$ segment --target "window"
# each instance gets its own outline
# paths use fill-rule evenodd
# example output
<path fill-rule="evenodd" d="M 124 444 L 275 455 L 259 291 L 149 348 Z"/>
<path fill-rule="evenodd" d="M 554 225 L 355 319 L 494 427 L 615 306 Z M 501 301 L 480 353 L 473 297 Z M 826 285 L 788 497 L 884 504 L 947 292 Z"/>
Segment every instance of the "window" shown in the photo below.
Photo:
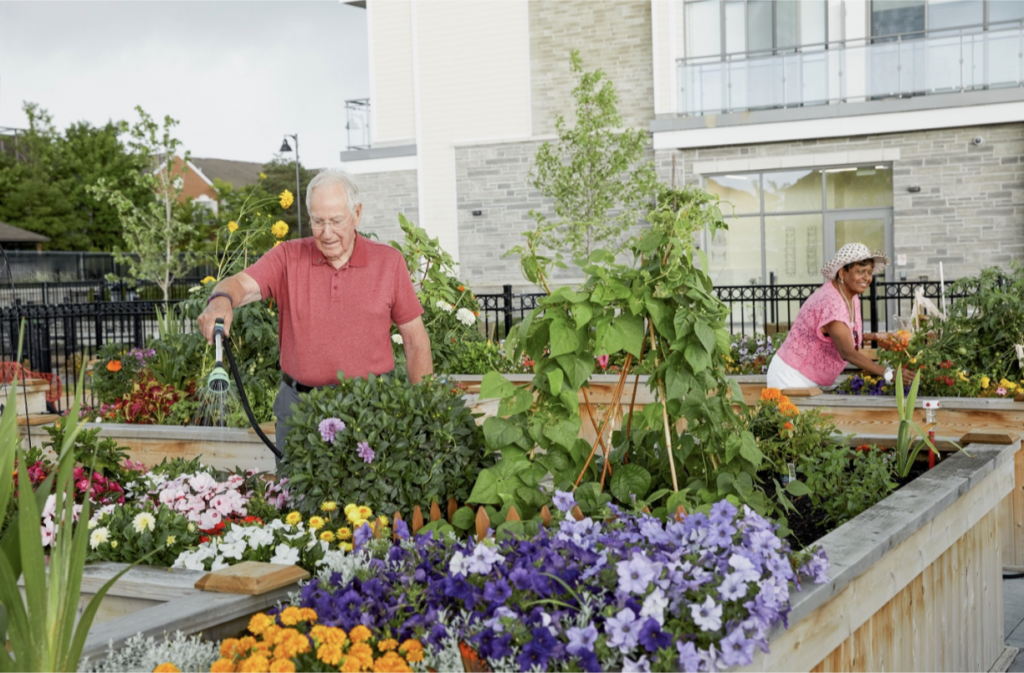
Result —
<path fill-rule="evenodd" d="M 873 0 L 871 4 L 871 33 L 873 42 L 885 42 L 894 40 L 896 35 L 903 35 L 902 39 L 916 39 L 924 37 L 924 33 L 940 34 L 947 29 L 953 34 L 963 28 L 987 29 L 989 25 L 1003 22 L 1024 20 L 1024 0 Z"/>
<path fill-rule="evenodd" d="M 727 55 L 732 56 L 771 52 L 824 44 L 827 34 L 827 9 L 825 0 L 686 0 L 684 16 L 686 57 L 694 59 L 721 59 Z"/>
<path fill-rule="evenodd" d="M 729 229 L 707 242 L 711 276 L 716 285 L 777 284 L 799 284 L 820 282 L 820 267 L 842 243 L 857 241 L 886 249 L 893 202 L 891 165 L 874 165 L 770 171 L 707 176 L 705 189 L 719 196 Z"/>

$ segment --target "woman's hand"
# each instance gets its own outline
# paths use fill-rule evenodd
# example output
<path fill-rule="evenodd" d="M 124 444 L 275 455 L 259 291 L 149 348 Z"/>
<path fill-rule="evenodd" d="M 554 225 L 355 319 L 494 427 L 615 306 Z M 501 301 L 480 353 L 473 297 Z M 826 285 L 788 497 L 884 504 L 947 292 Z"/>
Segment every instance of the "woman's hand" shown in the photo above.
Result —
<path fill-rule="evenodd" d="M 824 326 L 838 353 L 844 360 L 876 376 L 884 376 L 886 368 L 870 358 L 862 351 L 855 347 L 853 336 L 848 324 L 842 321 L 834 321 Z"/>

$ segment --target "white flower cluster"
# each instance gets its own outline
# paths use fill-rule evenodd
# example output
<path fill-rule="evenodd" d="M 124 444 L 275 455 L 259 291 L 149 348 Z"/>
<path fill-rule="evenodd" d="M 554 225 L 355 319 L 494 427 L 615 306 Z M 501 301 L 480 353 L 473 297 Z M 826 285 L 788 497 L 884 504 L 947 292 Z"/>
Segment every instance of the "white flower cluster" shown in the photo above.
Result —
<path fill-rule="evenodd" d="M 391 339 L 394 343 L 399 345 L 403 345 L 403 338 L 401 334 L 392 334 Z"/>
<path fill-rule="evenodd" d="M 265 525 L 231 525 L 222 537 L 213 537 L 193 551 L 183 551 L 175 561 L 172 567 L 193 570 L 215 571 L 246 559 L 247 553 L 250 560 L 261 560 L 270 554 L 269 562 L 273 564 L 294 565 L 299 562 L 302 549 L 299 543 L 305 537 L 310 537 L 304 548 L 308 550 L 319 544 L 326 552 L 328 543 L 316 540 L 315 536 L 308 533 L 303 523 L 292 526 L 276 518 Z"/>
<path fill-rule="evenodd" d="M 449 304 L 442 300 L 438 300 L 435 304 L 437 308 L 438 308 L 450 314 L 454 309 L 454 305 Z"/>
<path fill-rule="evenodd" d="M 472 326 L 476 321 L 476 317 L 473 312 L 466 308 L 459 308 L 456 314 L 456 318 L 463 324 L 467 326 Z"/>
<path fill-rule="evenodd" d="M 52 544 L 56 530 L 55 517 L 57 508 L 56 497 L 55 493 L 48 496 L 41 514 L 42 519 L 41 524 L 41 535 L 43 547 Z M 83 506 L 80 504 L 74 504 L 72 508 L 73 521 L 77 521 L 82 510 Z"/>

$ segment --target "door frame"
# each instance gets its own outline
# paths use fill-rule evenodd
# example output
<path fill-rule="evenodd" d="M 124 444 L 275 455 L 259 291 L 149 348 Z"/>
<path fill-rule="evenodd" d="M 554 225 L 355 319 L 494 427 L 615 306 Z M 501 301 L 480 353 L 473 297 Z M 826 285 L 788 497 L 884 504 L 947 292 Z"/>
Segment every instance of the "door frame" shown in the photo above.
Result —
<path fill-rule="evenodd" d="M 824 222 L 824 252 L 823 265 L 831 260 L 837 250 L 836 245 L 836 231 L 835 226 L 837 221 L 855 219 L 882 219 L 884 223 L 885 254 L 892 260 L 894 253 L 893 208 L 889 207 L 834 211 L 826 211 Z M 891 282 L 894 277 L 894 265 L 890 264 L 886 268 L 883 279 L 887 282 Z"/>

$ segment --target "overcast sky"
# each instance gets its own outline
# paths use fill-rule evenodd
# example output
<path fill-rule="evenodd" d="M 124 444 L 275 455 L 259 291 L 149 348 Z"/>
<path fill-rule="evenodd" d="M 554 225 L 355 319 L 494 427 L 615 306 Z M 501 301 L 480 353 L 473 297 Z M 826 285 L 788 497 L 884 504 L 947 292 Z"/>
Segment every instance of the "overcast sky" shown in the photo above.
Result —
<path fill-rule="evenodd" d="M 134 1 L 19 2 L 0 0 L 0 126 L 25 127 L 22 101 L 36 102 L 50 111 L 59 130 L 80 119 L 99 125 L 111 119 L 137 120 L 133 107 L 139 104 L 156 119 L 168 114 L 181 122 L 176 134 L 195 157 L 266 162 L 280 149 L 283 133 L 299 133 L 301 163 L 313 168 L 336 164 L 346 144 L 344 100 L 369 96 L 365 10 L 330 0 L 319 2 L 297 1 L 164 2 Z"/>

